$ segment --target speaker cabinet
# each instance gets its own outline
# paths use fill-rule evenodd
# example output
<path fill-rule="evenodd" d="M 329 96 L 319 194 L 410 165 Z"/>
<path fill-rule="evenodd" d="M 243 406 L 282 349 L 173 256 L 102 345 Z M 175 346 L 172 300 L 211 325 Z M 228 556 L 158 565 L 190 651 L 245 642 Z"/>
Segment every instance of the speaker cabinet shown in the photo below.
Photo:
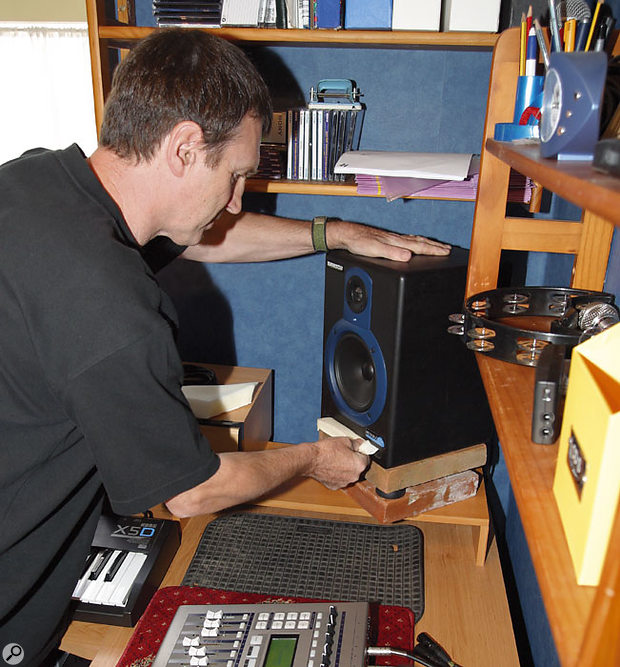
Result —
<path fill-rule="evenodd" d="M 342 251 L 331 251 L 326 254 L 322 415 L 337 419 L 362 437 L 380 446 L 373 459 L 382 467 L 389 468 L 488 441 L 494 431 L 486 397 L 474 356 L 457 337 L 448 333 L 449 314 L 462 312 L 468 255 L 466 250 L 454 247 L 450 255 L 441 257 L 416 255 L 407 263 L 361 257 Z"/>

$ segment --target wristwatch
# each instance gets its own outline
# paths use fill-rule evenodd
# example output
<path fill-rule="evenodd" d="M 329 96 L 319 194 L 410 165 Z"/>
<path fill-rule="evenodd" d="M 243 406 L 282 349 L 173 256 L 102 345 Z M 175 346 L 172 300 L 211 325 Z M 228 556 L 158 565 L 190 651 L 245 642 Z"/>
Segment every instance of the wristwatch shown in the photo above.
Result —
<path fill-rule="evenodd" d="M 325 216 L 315 216 L 312 221 L 312 239 L 313 247 L 315 252 L 327 252 L 328 249 L 326 239 L 326 224 L 329 219 Z"/>

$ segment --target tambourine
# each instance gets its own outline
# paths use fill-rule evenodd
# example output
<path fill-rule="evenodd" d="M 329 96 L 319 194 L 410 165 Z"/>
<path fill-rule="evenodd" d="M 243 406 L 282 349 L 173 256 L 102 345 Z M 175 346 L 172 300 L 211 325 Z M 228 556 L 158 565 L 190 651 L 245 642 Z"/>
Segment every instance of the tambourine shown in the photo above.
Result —
<path fill-rule="evenodd" d="M 620 320 L 620 315 L 613 294 L 588 290 L 557 287 L 508 287 L 481 292 L 468 298 L 465 303 L 464 313 L 457 313 L 449 316 L 453 325 L 448 328 L 449 333 L 461 336 L 469 349 L 496 358 L 513 363 L 536 367 L 541 351 L 550 344 L 562 344 L 569 349 Z"/>

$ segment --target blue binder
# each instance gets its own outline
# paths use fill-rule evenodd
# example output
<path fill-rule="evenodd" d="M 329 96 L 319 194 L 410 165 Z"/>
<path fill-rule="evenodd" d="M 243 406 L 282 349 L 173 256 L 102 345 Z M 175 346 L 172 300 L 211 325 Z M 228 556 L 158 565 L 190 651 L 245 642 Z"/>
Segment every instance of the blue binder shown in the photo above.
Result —
<path fill-rule="evenodd" d="M 345 14 L 345 29 L 383 29 L 390 30 L 392 22 L 392 0 L 347 0 Z"/>
<path fill-rule="evenodd" d="M 344 0 L 316 0 L 314 19 L 314 27 L 319 28 L 343 28 L 343 16 Z"/>

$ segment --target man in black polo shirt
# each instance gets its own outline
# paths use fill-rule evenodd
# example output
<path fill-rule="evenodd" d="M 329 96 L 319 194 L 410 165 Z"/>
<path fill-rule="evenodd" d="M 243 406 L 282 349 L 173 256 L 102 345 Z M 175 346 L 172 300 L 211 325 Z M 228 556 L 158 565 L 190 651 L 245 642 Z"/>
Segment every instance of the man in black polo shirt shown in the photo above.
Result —
<path fill-rule="evenodd" d="M 294 476 L 311 476 L 332 489 L 355 482 L 369 462 L 348 438 L 335 438 L 266 452 L 214 454 L 202 436 L 181 390 L 182 368 L 174 342 L 175 312 L 152 272 L 165 253 L 206 261 L 268 260 L 313 252 L 311 223 L 241 212 L 241 199 L 246 178 L 257 170 L 260 138 L 272 115 L 266 85 L 239 48 L 200 31 L 160 31 L 138 45 L 117 69 L 104 120 L 99 147 L 88 160 L 76 145 L 61 151 L 34 150 L 0 168 L 0 652 L 6 664 L 47 665 L 66 627 L 70 596 L 89 548 L 105 495 L 117 514 L 135 514 L 163 501 L 177 517 L 213 512 L 256 498 Z M 408 260 L 412 252 L 446 255 L 450 247 L 418 237 L 402 236 L 346 222 L 330 223 L 320 242 L 361 254 Z"/>

